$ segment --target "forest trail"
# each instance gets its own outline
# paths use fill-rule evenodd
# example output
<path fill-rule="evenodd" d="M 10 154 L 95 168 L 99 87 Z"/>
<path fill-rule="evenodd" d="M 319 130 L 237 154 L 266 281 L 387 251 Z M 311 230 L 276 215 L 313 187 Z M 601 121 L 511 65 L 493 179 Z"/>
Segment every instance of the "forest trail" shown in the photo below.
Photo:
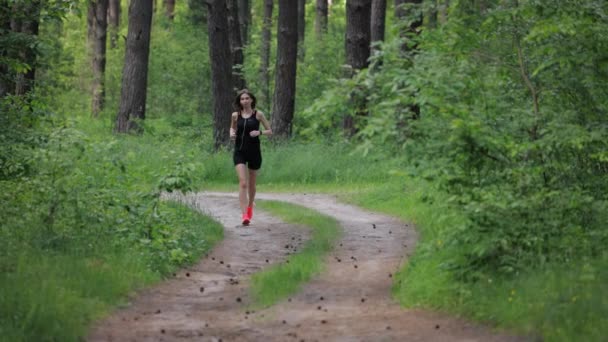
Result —
<path fill-rule="evenodd" d="M 213 217 L 225 226 L 225 238 L 211 252 L 196 265 L 179 271 L 174 278 L 138 293 L 128 307 L 119 310 L 93 326 L 88 341 L 446 341 L 521 341 L 525 338 L 495 332 L 491 329 L 443 314 L 420 310 L 403 309 L 390 297 L 391 277 L 413 250 L 417 237 L 413 227 L 390 217 L 369 212 L 353 206 L 340 203 L 332 196 L 299 194 L 258 194 L 258 199 L 283 201 L 305 206 L 337 219 L 343 230 L 343 235 L 327 258 L 324 271 L 304 286 L 301 291 L 290 298 L 266 309 L 249 312 L 248 284 L 250 275 L 270 265 L 282 262 L 308 239 L 307 229 L 284 223 L 260 210 L 256 210 L 251 226 L 240 226 L 239 207 L 236 194 L 207 192 L 173 197 Z"/>

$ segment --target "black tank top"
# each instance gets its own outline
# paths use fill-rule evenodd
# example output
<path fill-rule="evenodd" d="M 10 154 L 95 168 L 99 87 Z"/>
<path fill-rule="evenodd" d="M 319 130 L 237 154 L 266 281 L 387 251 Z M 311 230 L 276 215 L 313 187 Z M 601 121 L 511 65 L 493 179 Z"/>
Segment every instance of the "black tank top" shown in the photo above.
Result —
<path fill-rule="evenodd" d="M 250 137 L 249 132 L 260 129 L 260 123 L 256 116 L 257 112 L 255 109 L 250 117 L 246 118 L 242 118 L 242 113 L 240 110 L 237 120 L 237 127 L 235 147 L 236 150 L 243 151 L 249 150 L 253 148 L 259 148 L 260 141 L 259 137 Z"/>

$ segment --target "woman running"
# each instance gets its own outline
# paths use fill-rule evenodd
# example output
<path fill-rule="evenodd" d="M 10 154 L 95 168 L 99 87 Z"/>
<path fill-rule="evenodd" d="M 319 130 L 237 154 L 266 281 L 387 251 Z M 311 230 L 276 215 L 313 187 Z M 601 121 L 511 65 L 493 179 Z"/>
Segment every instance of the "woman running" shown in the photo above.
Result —
<path fill-rule="evenodd" d="M 239 181 L 239 200 L 242 213 L 242 225 L 248 225 L 253 217 L 253 207 L 256 191 L 256 181 L 257 171 L 261 168 L 262 160 L 259 135 L 271 135 L 272 131 L 270 125 L 262 112 L 256 110 L 256 99 L 254 95 L 246 89 L 239 91 L 234 104 L 237 112 L 232 113 L 230 132 L 230 136 L 231 140 L 235 140 L 235 147 L 233 157 L 235 167 Z M 264 129 L 260 129 L 260 123 L 262 124 Z"/>

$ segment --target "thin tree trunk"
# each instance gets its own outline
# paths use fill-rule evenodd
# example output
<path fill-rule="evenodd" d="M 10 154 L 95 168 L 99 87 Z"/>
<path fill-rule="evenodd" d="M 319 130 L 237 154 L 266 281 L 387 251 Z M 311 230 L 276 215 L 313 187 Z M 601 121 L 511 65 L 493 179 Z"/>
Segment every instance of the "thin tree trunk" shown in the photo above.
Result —
<path fill-rule="evenodd" d="M 317 38 L 321 38 L 327 32 L 328 26 L 328 0 L 316 0 L 316 6 L 315 27 L 315 31 Z"/>
<path fill-rule="evenodd" d="M 277 37 L 277 56 L 274 101 L 272 115 L 272 120 L 273 134 L 279 138 L 286 138 L 291 135 L 293 115 L 294 113 L 295 101 L 297 58 L 297 42 L 298 28 L 297 24 L 298 16 L 297 6 L 294 6 L 292 0 L 279 0 L 279 11 Z"/>
<path fill-rule="evenodd" d="M 233 89 L 236 91 L 246 88 L 246 83 L 242 73 L 242 67 L 244 62 L 243 47 L 241 36 L 241 32 L 239 24 L 239 12 L 237 0 L 227 0 L 228 18 L 228 26 L 230 47 L 232 58 L 232 73 Z"/>
<path fill-rule="evenodd" d="M 173 21 L 175 14 L 175 4 L 176 0 L 164 0 L 165 8 L 165 16 L 171 21 Z"/>
<path fill-rule="evenodd" d="M 244 46 L 248 44 L 249 40 L 249 28 L 251 24 L 252 18 L 251 9 L 251 5 L 250 0 L 238 0 L 238 9 L 239 15 L 238 15 L 241 34 L 242 45 Z"/>
<path fill-rule="evenodd" d="M 369 63 L 371 35 L 370 29 L 371 25 L 371 0 L 347 0 L 346 5 L 346 40 L 345 38 L 347 64 L 351 66 L 351 71 L 353 75 L 358 71 L 367 67 Z M 358 92 L 351 94 L 352 102 L 355 106 L 355 115 L 360 116 L 366 115 L 367 112 L 366 107 L 365 97 Z M 352 136 L 356 131 L 353 113 L 345 115 L 343 122 L 343 127 L 347 135 Z"/>
<path fill-rule="evenodd" d="M 386 6 L 386 0 L 372 0 L 371 19 L 371 43 L 384 41 L 385 33 Z"/>
<path fill-rule="evenodd" d="M 92 95 L 92 114 L 95 118 L 103 110 L 105 94 L 105 77 L 106 55 L 107 29 L 107 24 L 108 0 L 97 0 L 90 5 L 95 7 L 96 18 L 95 19 L 95 39 L 93 42 L 93 59 L 92 66 L 93 72 Z"/>
<path fill-rule="evenodd" d="M 370 33 L 371 39 L 371 55 L 376 56 L 374 64 L 370 67 L 370 72 L 377 72 L 381 67 L 383 63 L 382 56 L 378 54 L 381 49 L 380 44 L 384 41 L 385 35 L 386 9 L 387 4 L 385 0 L 372 0 L 371 19 Z"/>
<path fill-rule="evenodd" d="M 229 44 L 225 43 L 229 41 L 228 22 L 228 12 L 225 0 L 207 0 L 208 15 L 207 19 L 208 27 L 209 51 L 210 55 L 212 75 L 212 88 L 214 108 L 213 107 L 214 125 L 214 147 L 216 151 L 222 146 L 228 145 L 229 141 L 229 130 L 231 115 L 232 100 L 235 94 L 232 90 L 232 58 Z"/>
<path fill-rule="evenodd" d="M 125 56 L 125 62 L 123 67 L 121 97 L 118 115 L 116 120 L 115 131 L 120 133 L 124 133 L 136 131 L 141 131 L 142 127 L 137 124 L 137 120 L 144 120 L 146 107 L 148 66 L 150 43 L 151 25 L 153 10 L 153 0 L 131 0 L 129 8 L 129 20 Z"/>
<path fill-rule="evenodd" d="M 270 64 L 270 50 L 271 34 L 272 22 L 273 0 L 264 0 L 264 11 L 262 33 L 262 40 L 261 63 L 260 71 L 262 87 L 263 87 L 262 92 L 264 96 L 264 102 L 269 106 L 271 105 L 270 84 L 269 68 Z"/>
<path fill-rule="evenodd" d="M 117 44 L 119 26 L 120 26 L 121 2 L 121 0 L 109 0 L 108 18 L 108 22 L 110 27 L 110 48 L 116 48 Z"/>

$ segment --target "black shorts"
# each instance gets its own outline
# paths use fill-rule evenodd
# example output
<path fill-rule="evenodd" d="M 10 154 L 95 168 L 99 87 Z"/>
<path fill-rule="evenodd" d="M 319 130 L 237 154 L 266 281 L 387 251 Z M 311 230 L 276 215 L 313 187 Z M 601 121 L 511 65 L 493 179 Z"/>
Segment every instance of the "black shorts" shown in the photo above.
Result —
<path fill-rule="evenodd" d="M 261 152 L 259 148 L 257 149 L 247 150 L 243 151 L 239 150 L 235 150 L 233 156 L 234 165 L 242 164 L 246 164 L 250 170 L 257 170 L 261 168 L 262 160 Z"/>

